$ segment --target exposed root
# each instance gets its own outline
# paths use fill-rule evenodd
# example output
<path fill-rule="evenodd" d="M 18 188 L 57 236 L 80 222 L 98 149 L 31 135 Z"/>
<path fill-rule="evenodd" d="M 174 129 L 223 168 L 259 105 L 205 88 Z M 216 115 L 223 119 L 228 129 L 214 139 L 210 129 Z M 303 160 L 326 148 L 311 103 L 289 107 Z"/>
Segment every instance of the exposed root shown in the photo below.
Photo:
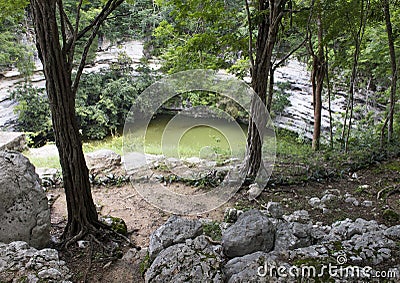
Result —
<path fill-rule="evenodd" d="M 399 190 L 398 186 L 388 186 L 390 187 L 386 187 L 378 192 L 377 195 L 377 199 L 379 200 L 384 198 L 386 199 L 390 196 L 396 193 L 398 193 L 400 192 L 400 188 Z"/>
<path fill-rule="evenodd" d="M 88 259 L 89 262 L 83 277 L 83 282 L 88 282 L 87 279 L 87 277 L 92 265 L 92 261 L 93 247 L 93 242 L 91 238 L 90 243 L 90 247 Z"/>
<path fill-rule="evenodd" d="M 66 240 L 64 246 L 65 249 L 68 250 L 68 247 L 73 244 L 82 239 L 87 235 L 88 229 L 84 227 L 83 227 L 78 234 L 69 239 Z"/>

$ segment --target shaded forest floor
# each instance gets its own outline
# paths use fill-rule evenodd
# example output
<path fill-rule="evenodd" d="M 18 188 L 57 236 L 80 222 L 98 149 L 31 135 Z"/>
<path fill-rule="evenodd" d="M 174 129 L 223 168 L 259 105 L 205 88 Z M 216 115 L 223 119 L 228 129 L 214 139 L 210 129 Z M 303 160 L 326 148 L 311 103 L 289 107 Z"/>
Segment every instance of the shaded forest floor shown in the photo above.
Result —
<path fill-rule="evenodd" d="M 223 221 L 225 208 L 232 207 L 243 210 L 254 208 L 262 209 L 270 201 L 281 202 L 287 215 L 297 210 L 307 210 L 312 221 L 330 224 L 338 220 L 362 218 L 368 220 L 375 220 L 379 223 L 389 226 L 400 224 L 400 158 L 396 157 L 389 160 L 374 164 L 356 171 L 348 170 L 341 177 L 329 177 L 318 180 L 312 180 L 298 174 L 297 164 L 288 167 L 287 163 L 277 163 L 277 172 L 284 173 L 280 170 L 284 167 L 291 168 L 284 176 L 293 176 L 278 183 L 277 175 L 273 175 L 269 185 L 256 201 L 249 201 L 245 189 L 241 190 L 227 203 L 211 212 L 196 216 L 200 218 L 206 218 L 219 222 Z M 61 259 L 65 261 L 74 275 L 73 282 L 125 282 L 144 282 L 143 275 L 146 258 L 146 249 L 149 243 L 149 235 L 167 220 L 170 215 L 156 208 L 142 199 L 131 184 L 125 184 L 121 186 L 98 186 L 93 188 L 93 196 L 101 215 L 110 215 L 124 219 L 127 225 L 129 238 L 140 248 L 133 248 L 124 243 L 119 246 L 120 258 L 111 257 L 107 258 L 101 252 L 101 248 L 92 243 L 84 248 L 72 247 L 67 251 L 60 251 Z M 62 189 L 53 189 L 48 191 L 56 200 L 52 207 L 52 234 L 56 237 L 60 235 L 66 222 L 65 199 Z M 310 198 L 321 198 L 328 193 L 342 196 L 327 203 L 324 208 L 311 203 Z"/>

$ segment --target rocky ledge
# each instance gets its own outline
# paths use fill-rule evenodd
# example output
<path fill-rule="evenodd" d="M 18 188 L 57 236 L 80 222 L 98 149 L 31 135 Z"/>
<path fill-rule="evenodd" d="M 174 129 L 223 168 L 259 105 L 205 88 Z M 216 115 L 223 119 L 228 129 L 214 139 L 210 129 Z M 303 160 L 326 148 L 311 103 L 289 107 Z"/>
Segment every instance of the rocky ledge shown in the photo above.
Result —
<path fill-rule="evenodd" d="M 389 227 L 379 224 L 375 220 L 368 221 L 360 218 L 355 220 L 346 219 L 327 226 L 311 220 L 307 211 L 301 210 L 285 216 L 279 203 L 270 202 L 265 210 L 250 210 L 245 212 L 234 209 L 227 209 L 224 222 L 220 223 L 195 219 L 191 220 L 173 216 L 162 226 L 152 233 L 150 240 L 148 269 L 145 274 L 145 282 L 315 282 L 358 282 L 362 280 L 373 282 L 385 279 L 390 282 L 400 282 L 400 225 Z"/>

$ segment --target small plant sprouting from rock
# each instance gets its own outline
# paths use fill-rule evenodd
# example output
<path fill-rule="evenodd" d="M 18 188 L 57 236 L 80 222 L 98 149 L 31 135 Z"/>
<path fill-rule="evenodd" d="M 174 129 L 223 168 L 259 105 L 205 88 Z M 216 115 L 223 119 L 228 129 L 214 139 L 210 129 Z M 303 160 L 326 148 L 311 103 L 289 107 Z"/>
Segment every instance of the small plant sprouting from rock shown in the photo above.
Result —
<path fill-rule="evenodd" d="M 207 236 L 208 236 L 215 241 L 221 241 L 222 239 L 222 232 L 220 226 L 221 225 L 217 222 L 213 221 L 208 223 L 203 224 L 203 233 Z"/>
<path fill-rule="evenodd" d="M 146 271 L 150 266 L 151 262 L 150 261 L 150 256 L 148 251 L 145 256 L 141 262 L 140 261 L 139 267 L 139 271 L 142 276 L 143 277 Z"/>

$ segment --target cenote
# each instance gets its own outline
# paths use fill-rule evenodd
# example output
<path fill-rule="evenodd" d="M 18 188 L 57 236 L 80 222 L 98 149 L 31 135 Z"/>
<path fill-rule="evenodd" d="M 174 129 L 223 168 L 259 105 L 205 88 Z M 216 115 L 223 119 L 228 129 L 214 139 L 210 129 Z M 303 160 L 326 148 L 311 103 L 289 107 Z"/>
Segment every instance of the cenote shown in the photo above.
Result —
<path fill-rule="evenodd" d="M 244 156 L 246 141 L 247 125 L 240 124 L 235 121 L 219 118 L 196 118 L 184 116 L 158 115 L 150 121 L 146 131 L 144 146 L 144 152 L 148 154 L 162 154 L 166 156 L 179 158 L 186 157 L 196 157 L 208 159 L 218 158 L 219 156 L 228 157 L 236 157 L 240 158 Z"/>

